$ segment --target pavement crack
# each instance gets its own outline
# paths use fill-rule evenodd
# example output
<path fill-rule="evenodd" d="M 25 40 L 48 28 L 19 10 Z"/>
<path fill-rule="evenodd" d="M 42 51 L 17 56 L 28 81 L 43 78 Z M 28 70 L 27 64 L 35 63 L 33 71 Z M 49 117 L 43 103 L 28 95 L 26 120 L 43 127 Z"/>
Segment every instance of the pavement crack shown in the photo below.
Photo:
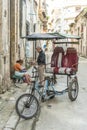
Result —
<path fill-rule="evenodd" d="M 36 126 L 36 124 L 39 120 L 39 118 L 41 110 L 41 106 L 39 106 L 38 111 L 32 124 L 32 126 L 31 130 L 35 130 Z"/>

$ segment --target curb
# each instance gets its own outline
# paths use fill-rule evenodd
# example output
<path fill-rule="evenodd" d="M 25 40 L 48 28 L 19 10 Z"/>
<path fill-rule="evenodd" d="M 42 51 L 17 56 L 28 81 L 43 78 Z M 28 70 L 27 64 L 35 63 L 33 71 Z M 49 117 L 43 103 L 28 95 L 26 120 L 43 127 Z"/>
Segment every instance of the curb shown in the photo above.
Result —
<path fill-rule="evenodd" d="M 9 118 L 4 128 L 2 129 L 5 130 L 17 130 L 15 129 L 20 130 L 22 129 L 20 129 L 21 127 L 21 123 L 20 123 L 23 119 L 18 116 L 16 112 L 15 107 Z M 29 120 L 27 120 L 26 119 L 26 123 L 28 121 L 28 124 L 30 124 L 30 130 L 32 130 L 33 125 L 35 120 L 35 117 Z M 29 91 L 29 88 L 27 88 L 25 92 L 26 93 L 30 92 Z"/>
<path fill-rule="evenodd" d="M 3 129 L 4 130 L 22 130 L 20 129 L 21 127 L 21 121 L 23 121 L 23 119 L 18 116 L 16 112 L 15 107 L 14 109 L 10 115 L 9 119 L 8 120 Z M 26 120 L 26 124 L 28 121 L 29 127 L 30 125 L 30 130 L 34 130 L 34 125 L 36 121 L 35 117 L 29 120 Z M 26 89 L 24 93 L 28 93 L 29 91 L 29 87 L 27 88 Z M 31 71 L 30 70 L 30 72 L 31 72 Z"/>
<path fill-rule="evenodd" d="M 3 130 L 11 130 L 15 129 L 18 123 L 20 118 L 18 116 L 15 111 L 16 110 L 14 110 L 6 124 L 6 125 Z"/>

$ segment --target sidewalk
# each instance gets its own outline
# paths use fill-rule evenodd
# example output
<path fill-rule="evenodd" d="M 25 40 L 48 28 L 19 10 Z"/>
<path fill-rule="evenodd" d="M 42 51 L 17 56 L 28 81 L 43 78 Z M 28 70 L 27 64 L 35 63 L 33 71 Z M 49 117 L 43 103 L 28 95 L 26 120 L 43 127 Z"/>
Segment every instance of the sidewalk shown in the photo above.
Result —
<path fill-rule="evenodd" d="M 17 86 L 12 85 L 12 86 L 6 93 L 2 94 L 0 94 L 0 130 L 16 130 L 16 127 L 20 119 L 15 110 L 15 103 L 17 99 L 21 94 L 26 92 L 29 88 L 30 87 L 26 85 L 28 84 L 22 83 L 24 84 L 20 84 L 20 88 L 15 87 Z M 34 120 L 30 121 L 30 128 L 32 125 L 33 121 Z"/>
<path fill-rule="evenodd" d="M 25 84 L 21 84 L 20 87 L 21 88 L 18 88 L 14 86 L 12 86 L 10 90 L 9 90 L 5 93 L 0 95 L 0 130 L 15 130 L 16 127 L 19 120 L 19 116 L 17 114 L 15 110 L 15 103 L 17 99 L 22 93 L 26 92 L 27 88 L 28 90 L 29 88 L 30 87 Z"/>

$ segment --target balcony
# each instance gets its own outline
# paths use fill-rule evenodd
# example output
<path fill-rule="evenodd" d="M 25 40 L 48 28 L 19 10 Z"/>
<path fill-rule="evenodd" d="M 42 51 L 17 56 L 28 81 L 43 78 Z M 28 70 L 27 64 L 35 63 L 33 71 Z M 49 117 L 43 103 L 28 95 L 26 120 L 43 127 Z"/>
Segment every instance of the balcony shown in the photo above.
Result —
<path fill-rule="evenodd" d="M 48 22 L 46 15 L 46 13 L 45 9 L 39 9 L 38 12 L 39 17 L 43 25 L 43 30 L 46 31 L 47 29 L 47 20 Z"/>
<path fill-rule="evenodd" d="M 39 17 L 41 20 L 42 22 L 45 17 L 46 19 L 46 13 L 45 9 L 39 9 L 38 12 Z"/>

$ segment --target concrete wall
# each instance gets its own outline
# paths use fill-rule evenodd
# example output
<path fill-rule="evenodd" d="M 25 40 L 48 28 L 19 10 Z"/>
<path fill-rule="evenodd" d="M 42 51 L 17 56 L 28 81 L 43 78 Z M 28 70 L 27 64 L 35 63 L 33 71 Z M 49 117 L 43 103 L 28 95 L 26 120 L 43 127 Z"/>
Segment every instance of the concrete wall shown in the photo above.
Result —
<path fill-rule="evenodd" d="M 11 23 L 10 25 L 11 27 L 11 31 L 10 36 L 11 44 L 10 42 L 11 46 L 11 50 L 10 55 L 11 53 L 10 57 L 11 55 L 11 62 L 10 60 L 11 64 L 10 62 L 11 66 L 11 75 L 13 72 L 13 66 L 17 59 L 18 60 L 19 58 L 24 59 L 25 57 L 25 42 L 22 38 L 21 40 L 21 37 L 26 35 L 26 2 L 23 0 L 11 0 L 11 21 L 10 19 Z"/>

